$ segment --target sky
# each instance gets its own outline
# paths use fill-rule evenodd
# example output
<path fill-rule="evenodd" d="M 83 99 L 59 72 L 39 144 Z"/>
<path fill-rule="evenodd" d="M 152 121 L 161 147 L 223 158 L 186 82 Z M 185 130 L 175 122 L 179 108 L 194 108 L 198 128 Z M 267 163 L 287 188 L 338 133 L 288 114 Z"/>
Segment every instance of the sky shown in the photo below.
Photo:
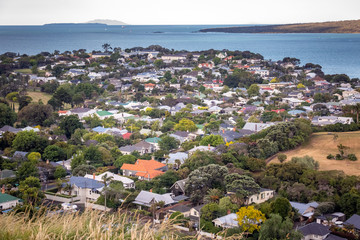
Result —
<path fill-rule="evenodd" d="M 39 25 L 49 23 L 68 23 L 72 22 L 79 23 L 97 19 L 107 19 L 116 20 L 135 25 L 161 25 L 184 24 L 274 24 L 295 23 L 316 22 L 360 19 L 360 0 L 354 0 L 265 0 L 182 0 L 178 1 L 168 0 L 86 0 L 0 0 L 0 25 Z"/>

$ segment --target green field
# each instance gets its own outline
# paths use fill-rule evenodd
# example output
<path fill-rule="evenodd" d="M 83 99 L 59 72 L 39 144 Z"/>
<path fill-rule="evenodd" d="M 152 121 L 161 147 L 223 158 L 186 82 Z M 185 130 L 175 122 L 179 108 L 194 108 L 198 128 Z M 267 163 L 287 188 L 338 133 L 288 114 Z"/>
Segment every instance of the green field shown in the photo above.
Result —
<path fill-rule="evenodd" d="M 292 157 L 301 157 L 307 155 L 312 156 L 315 160 L 319 162 L 320 166 L 320 170 L 341 170 L 350 175 L 360 175 L 360 133 L 358 130 L 357 132 L 329 133 L 313 133 L 309 141 L 296 149 L 284 152 L 283 153 L 287 155 L 287 161 L 291 160 Z M 348 153 L 354 153 L 358 157 L 358 161 L 340 160 L 330 160 L 325 157 L 330 154 L 335 155 L 339 153 L 337 147 L 338 144 L 342 144 L 349 147 Z M 277 157 L 270 162 L 273 163 L 278 163 Z M 338 138 L 334 141 L 334 134 L 338 134 Z"/>

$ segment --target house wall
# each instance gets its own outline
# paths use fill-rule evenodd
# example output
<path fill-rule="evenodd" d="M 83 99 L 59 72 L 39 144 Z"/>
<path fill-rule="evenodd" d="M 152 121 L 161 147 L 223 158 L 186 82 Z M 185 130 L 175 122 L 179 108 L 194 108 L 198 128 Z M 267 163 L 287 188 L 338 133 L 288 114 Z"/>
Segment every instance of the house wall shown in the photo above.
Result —
<path fill-rule="evenodd" d="M 274 191 L 265 191 L 258 194 L 255 194 L 251 196 L 245 201 L 245 205 L 248 205 L 253 203 L 257 204 L 262 203 L 274 197 Z"/>
<path fill-rule="evenodd" d="M 0 209 L 5 210 L 5 209 L 9 209 L 14 207 L 18 204 L 19 204 L 18 200 L 14 200 L 12 201 L 1 203 L 0 204 Z"/>

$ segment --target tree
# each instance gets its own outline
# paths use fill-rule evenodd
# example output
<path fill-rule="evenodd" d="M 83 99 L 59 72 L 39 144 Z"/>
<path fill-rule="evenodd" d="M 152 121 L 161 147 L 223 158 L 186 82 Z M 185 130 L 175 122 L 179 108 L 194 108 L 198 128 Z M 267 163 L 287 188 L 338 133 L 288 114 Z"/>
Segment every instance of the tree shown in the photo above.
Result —
<path fill-rule="evenodd" d="M 35 103 L 31 103 L 20 110 L 18 114 L 18 120 L 21 121 L 26 121 L 28 124 L 33 125 L 41 125 L 43 126 L 44 121 L 51 117 L 51 116 L 53 112 L 52 106 L 48 105 L 41 104 Z"/>
<path fill-rule="evenodd" d="M 66 170 L 61 166 L 57 166 L 54 173 L 54 178 L 57 179 L 61 179 L 65 177 L 66 175 Z"/>
<path fill-rule="evenodd" d="M 110 176 L 108 178 L 107 174 L 104 174 L 101 179 L 102 179 L 102 181 L 104 185 L 103 192 L 104 190 L 105 205 L 104 204 L 105 208 L 105 213 L 106 211 L 106 207 L 107 193 L 106 195 L 107 191 L 107 183 L 114 177 Z"/>
<path fill-rule="evenodd" d="M 211 134 L 211 135 L 206 136 L 200 141 L 200 145 L 205 146 L 209 145 L 214 147 L 218 146 L 222 144 L 224 144 L 224 142 L 223 138 L 219 135 L 215 135 Z"/>
<path fill-rule="evenodd" d="M 255 209 L 254 206 L 248 206 L 246 207 L 241 207 L 237 213 L 236 212 L 237 218 L 237 220 L 240 227 L 244 232 L 252 234 L 255 230 L 259 231 L 260 229 L 260 224 L 264 222 L 266 219 L 264 214 L 260 211 Z"/>
<path fill-rule="evenodd" d="M 318 161 L 316 161 L 311 157 L 307 155 L 303 157 L 293 157 L 291 160 L 291 162 L 299 164 L 305 167 L 310 169 L 317 170 L 319 168 L 319 164 Z"/>
<path fill-rule="evenodd" d="M 18 169 L 17 173 L 17 177 L 20 181 L 32 176 L 33 177 L 38 177 L 39 175 L 38 169 L 35 164 L 29 161 L 26 161 L 22 163 Z"/>
<path fill-rule="evenodd" d="M 205 220 L 206 221 L 210 221 L 210 222 L 214 219 L 218 217 L 220 217 L 220 209 L 218 204 L 213 202 L 212 202 L 205 205 L 201 208 L 201 218 Z"/>
<path fill-rule="evenodd" d="M 125 155 L 118 157 L 118 159 L 114 162 L 114 166 L 115 166 L 120 169 L 124 163 L 130 164 L 134 164 L 136 162 L 137 158 L 135 156 L 131 155 Z"/>
<path fill-rule="evenodd" d="M 90 145 L 89 147 L 85 149 L 84 153 L 84 157 L 86 161 L 88 161 L 92 164 L 101 164 L 103 159 L 103 157 L 102 153 L 99 149 L 99 148 L 93 145 Z"/>
<path fill-rule="evenodd" d="M 73 133 L 74 133 L 76 129 L 82 129 L 84 128 L 77 115 L 69 115 L 71 116 L 67 116 L 61 120 L 61 121 L 59 125 L 61 130 L 62 129 L 64 131 L 67 138 L 70 138 Z"/>
<path fill-rule="evenodd" d="M 41 184 L 40 186 L 40 181 L 37 177 L 29 176 L 31 177 L 27 177 L 24 181 L 21 181 L 19 186 L 19 190 L 22 196 L 22 199 L 24 199 L 25 203 L 31 205 L 35 206 L 41 202 L 41 200 L 44 196 L 40 190 Z"/>
<path fill-rule="evenodd" d="M 79 151 L 73 155 L 71 162 L 71 169 L 73 170 L 77 167 L 81 165 L 87 164 L 86 163 L 83 152 L 81 151 Z"/>
<path fill-rule="evenodd" d="M 232 203 L 230 198 L 231 197 L 227 196 L 222 198 L 219 200 L 219 206 L 221 214 L 221 216 L 223 216 L 227 214 L 229 212 L 235 212 L 233 211 L 238 210 L 238 206 L 236 204 Z"/>
<path fill-rule="evenodd" d="M 228 173 L 228 169 L 224 166 L 220 166 L 215 164 L 212 164 L 202 167 L 191 172 L 188 178 L 188 180 L 185 186 L 185 192 L 190 193 L 190 198 L 193 203 L 197 203 L 201 202 L 206 193 L 208 189 L 213 188 L 224 188 L 223 184 L 223 180 L 224 176 Z"/>
<path fill-rule="evenodd" d="M 41 154 L 37 152 L 32 152 L 30 153 L 29 153 L 27 157 L 29 161 L 35 164 L 37 164 L 41 159 Z"/>
<path fill-rule="evenodd" d="M 0 113 L 1 111 L 0 118 L 0 127 L 7 125 L 13 126 L 14 122 L 15 123 L 17 116 L 15 112 L 6 104 L 4 103 L 0 103 Z"/>
<path fill-rule="evenodd" d="M 112 49 L 111 45 L 108 43 L 104 43 L 102 46 L 103 50 L 104 48 L 105 53 L 107 53 L 109 49 Z"/>
<path fill-rule="evenodd" d="M 339 152 L 340 152 L 341 157 L 343 160 L 345 153 L 346 155 L 346 152 L 349 148 L 350 150 L 350 147 L 342 145 L 343 144 L 339 144 L 337 147 Z"/>
<path fill-rule="evenodd" d="M 289 239 L 294 240 L 301 240 L 302 238 L 302 234 L 298 231 L 293 230 L 293 225 L 292 221 L 288 218 L 283 219 L 280 215 L 276 214 L 271 214 L 269 219 L 268 219 L 263 223 L 259 232 L 259 240 L 285 240 Z"/>
<path fill-rule="evenodd" d="M 282 163 L 287 159 L 287 155 L 283 154 L 284 153 L 279 153 L 277 157 L 280 162 L 281 163 Z"/>
<path fill-rule="evenodd" d="M 85 176 L 87 174 L 91 174 L 95 172 L 96 170 L 96 168 L 90 165 L 88 165 L 82 164 L 84 165 L 79 165 L 79 166 L 72 170 L 72 175 L 75 176 Z"/>
<path fill-rule="evenodd" d="M 284 218 L 290 217 L 291 211 L 292 211 L 292 207 L 288 199 L 281 197 L 277 197 L 275 201 L 271 203 L 271 208 L 273 213 L 278 214 L 283 218 L 286 219 Z"/>
<path fill-rule="evenodd" d="M 175 125 L 175 130 L 184 131 L 186 131 L 193 132 L 197 130 L 197 128 L 195 124 L 192 120 L 184 118 L 180 120 L 178 124 Z"/>
<path fill-rule="evenodd" d="M 260 89 L 258 85 L 257 84 L 253 84 L 248 88 L 247 92 L 250 97 L 254 96 L 258 96 L 259 95 L 259 91 Z"/>
<path fill-rule="evenodd" d="M 54 145 L 50 145 L 45 148 L 43 156 L 44 160 L 48 160 L 53 162 L 62 161 L 60 160 L 65 160 L 67 157 L 66 153 L 61 147 Z"/>
<path fill-rule="evenodd" d="M 214 188 L 215 189 L 209 189 L 207 192 L 206 196 L 204 197 L 204 201 L 207 203 L 218 203 L 221 197 L 224 195 L 222 191 L 218 189 Z"/>
<path fill-rule="evenodd" d="M 237 173 L 233 173 L 228 175 L 225 177 L 226 190 L 229 192 L 233 192 L 238 195 L 244 197 L 242 198 L 248 197 L 260 191 L 260 187 L 255 181 L 252 177 L 245 175 L 241 175 Z"/>
<path fill-rule="evenodd" d="M 44 138 L 39 136 L 33 131 L 22 131 L 18 133 L 17 133 L 15 138 L 12 143 L 12 148 L 18 151 L 24 151 L 29 152 L 33 151 L 42 153 L 47 146 L 48 145 L 48 141 Z"/>
<path fill-rule="evenodd" d="M 158 142 L 158 143 L 161 150 L 168 151 L 172 150 L 173 149 L 177 149 L 179 147 L 180 143 L 178 140 L 173 137 L 169 136 L 170 135 L 166 135 L 160 138 L 162 139 Z"/>

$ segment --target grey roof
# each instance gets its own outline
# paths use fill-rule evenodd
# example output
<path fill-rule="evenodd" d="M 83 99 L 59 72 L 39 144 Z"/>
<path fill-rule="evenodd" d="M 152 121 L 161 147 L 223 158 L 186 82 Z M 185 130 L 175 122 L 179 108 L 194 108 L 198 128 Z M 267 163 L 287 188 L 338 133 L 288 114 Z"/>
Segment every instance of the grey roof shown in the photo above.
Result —
<path fill-rule="evenodd" d="M 71 112 L 72 113 L 83 113 L 87 112 L 91 110 L 90 108 L 74 108 L 76 109 L 72 109 Z"/>
<path fill-rule="evenodd" d="M 324 225 L 314 222 L 312 223 L 311 223 L 299 228 L 298 230 L 304 235 L 304 237 L 308 235 L 314 235 L 325 236 L 331 232 L 328 226 L 324 226 Z"/>
<path fill-rule="evenodd" d="M 188 199 L 190 198 L 184 195 L 179 195 L 177 196 L 176 196 L 172 199 L 177 202 L 183 201 Z"/>
<path fill-rule="evenodd" d="M 318 208 L 317 207 L 319 204 L 316 202 L 312 202 L 307 204 L 295 202 L 292 202 L 290 201 L 291 206 L 296 209 L 298 210 L 299 214 L 303 215 L 306 210 L 310 207 Z"/>
<path fill-rule="evenodd" d="M 170 209 L 169 210 L 181 212 L 182 213 L 190 211 L 191 207 L 187 205 L 177 205 L 179 206 L 175 206 Z"/>
<path fill-rule="evenodd" d="M 95 180 L 83 177 L 78 177 L 72 176 L 70 179 L 69 183 L 76 186 L 80 188 L 101 189 L 100 188 L 104 187 L 104 184 Z"/>
<path fill-rule="evenodd" d="M 236 213 L 230 213 L 230 214 L 223 216 L 213 220 L 213 222 L 215 221 L 219 221 L 224 227 L 226 226 L 230 227 L 234 226 L 238 226 L 237 216 Z"/>
<path fill-rule="evenodd" d="M 178 152 L 176 153 L 170 153 L 169 156 L 168 163 L 171 164 L 175 164 L 175 160 L 178 159 L 179 159 L 182 164 L 188 157 L 188 154 L 184 152 Z"/>
<path fill-rule="evenodd" d="M 175 135 L 185 138 L 189 135 L 189 132 L 183 131 L 177 131 L 174 133 L 172 134 Z"/>
<path fill-rule="evenodd" d="M 359 230 L 360 230 L 360 215 L 355 214 L 353 215 L 346 221 L 345 222 L 344 224 L 348 225 L 352 225 Z"/>
<path fill-rule="evenodd" d="M 11 178 L 17 177 L 16 176 L 14 171 L 5 169 L 6 170 L 0 170 L 0 179 Z"/>
<path fill-rule="evenodd" d="M 142 190 L 138 195 L 133 203 L 150 207 L 153 201 L 154 202 L 161 202 L 161 201 L 165 202 L 165 205 L 167 205 L 175 203 L 175 202 L 170 195 L 170 193 L 159 195 L 161 194 L 158 194 Z"/>
<path fill-rule="evenodd" d="M 14 152 L 13 157 L 20 157 L 25 158 L 28 153 L 28 152 L 19 151 L 15 151 L 15 154 Z"/>
<path fill-rule="evenodd" d="M 21 129 L 17 129 L 8 125 L 6 125 L 1 128 L 0 129 L 1 132 L 11 132 L 16 133 L 20 131 L 21 131 Z"/>

